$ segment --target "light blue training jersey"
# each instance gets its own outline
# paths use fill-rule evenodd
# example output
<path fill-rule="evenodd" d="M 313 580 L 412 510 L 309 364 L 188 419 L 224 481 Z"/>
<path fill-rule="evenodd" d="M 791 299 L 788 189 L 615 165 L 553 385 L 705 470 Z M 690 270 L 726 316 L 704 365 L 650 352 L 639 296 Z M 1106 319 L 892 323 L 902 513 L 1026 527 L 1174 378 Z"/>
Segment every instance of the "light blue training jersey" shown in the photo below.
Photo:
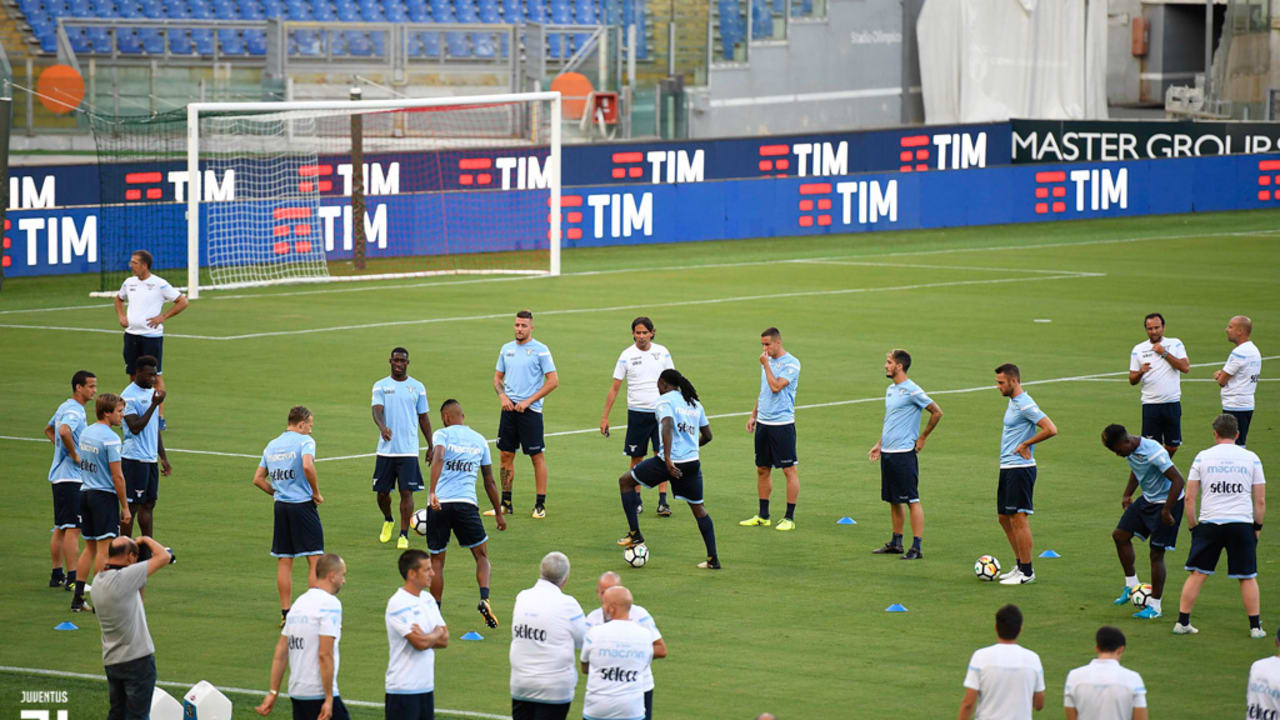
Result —
<path fill-rule="evenodd" d="M 443 467 L 435 489 L 436 495 L 440 502 L 462 502 L 477 505 L 476 478 L 480 468 L 492 464 L 488 443 L 479 433 L 464 425 L 453 425 L 436 430 L 433 434 L 434 447 L 444 449 Z"/>
<path fill-rule="evenodd" d="M 531 397 L 541 389 L 545 383 L 545 375 L 556 371 L 550 350 L 546 345 L 530 337 L 525 343 L 521 344 L 513 340 L 502 346 L 496 365 L 496 370 L 504 373 L 503 383 L 505 393 L 513 402 L 517 403 Z M 538 412 L 542 411 L 542 398 L 530 405 L 529 409 Z"/>
<path fill-rule="evenodd" d="M 372 406 L 383 406 L 384 423 L 392 432 L 391 441 L 385 441 L 379 436 L 376 454 L 383 456 L 416 456 L 419 450 L 419 415 L 429 413 L 429 405 L 425 385 L 409 376 L 403 381 L 396 381 L 390 375 L 374 383 L 372 390 Z"/>
<path fill-rule="evenodd" d="M 914 450 L 915 443 L 920 433 L 920 422 L 923 408 L 928 407 L 933 401 L 914 381 L 907 379 L 900 383 L 890 384 L 886 390 L 885 401 L 885 412 L 881 442 L 881 452 L 894 453 Z"/>
<path fill-rule="evenodd" d="M 159 429 L 159 413 L 158 408 L 139 434 L 132 433 L 127 423 L 123 423 L 123 448 L 121 454 L 123 458 L 145 462 L 158 462 L 157 446 Z M 135 383 L 131 383 L 122 391 L 121 396 L 126 402 L 124 416 L 135 415 L 141 418 L 151 406 L 154 390 L 141 388 Z"/>
<path fill-rule="evenodd" d="M 107 424 L 96 423 L 86 428 L 81 434 L 77 446 L 77 451 L 81 459 L 80 466 L 82 484 L 81 491 L 97 490 L 106 491 L 116 495 L 110 464 L 121 460 L 121 440 Z"/>
<path fill-rule="evenodd" d="M 60 405 L 48 422 L 48 426 L 53 428 L 55 436 L 54 443 L 55 449 L 48 477 L 50 483 L 71 482 L 81 482 L 81 471 L 72 461 L 59 432 L 61 425 L 67 425 L 72 433 L 73 443 L 78 445 L 80 436 L 87 426 L 85 408 L 73 398 L 69 398 Z"/>
<path fill-rule="evenodd" d="M 1031 446 L 1032 457 L 1026 460 L 1015 452 L 1018 445 L 1034 436 L 1037 432 L 1037 423 L 1047 416 L 1038 407 L 1029 394 L 1024 391 L 1015 397 L 1010 398 L 1003 420 L 1003 429 L 1001 443 L 1000 468 L 1032 467 L 1036 465 L 1034 457 L 1035 446 Z"/>
<path fill-rule="evenodd" d="M 659 437 L 661 442 L 662 434 L 661 428 L 663 419 L 671 417 L 673 424 L 673 431 L 671 453 L 671 462 L 687 462 L 699 459 L 699 446 L 700 428 L 710 425 L 703 407 L 697 399 L 691 404 L 686 402 L 679 390 L 672 390 L 660 396 L 655 413 L 659 426 Z M 661 456 L 666 458 L 665 449 L 660 449 Z"/>
<path fill-rule="evenodd" d="M 1166 449 L 1159 443 L 1145 436 L 1134 451 L 1126 458 L 1143 491 L 1143 497 L 1150 503 L 1165 503 L 1172 482 L 1163 474 L 1173 463 Z"/>
<path fill-rule="evenodd" d="M 287 430 L 269 443 L 264 450 L 259 466 L 267 470 L 268 477 L 275 491 L 274 498 L 278 501 L 288 503 L 299 503 L 312 501 L 312 491 L 304 471 L 303 456 L 310 455 L 314 460 L 316 449 L 315 440 L 309 435 Z"/>
<path fill-rule="evenodd" d="M 795 397 L 801 366 L 800 361 L 788 352 L 777 358 L 769 358 L 768 363 L 775 377 L 789 381 L 780 391 L 775 393 L 770 389 L 764 367 L 761 368 L 761 384 L 758 398 L 757 423 L 768 425 L 782 425 L 794 423 Z"/>

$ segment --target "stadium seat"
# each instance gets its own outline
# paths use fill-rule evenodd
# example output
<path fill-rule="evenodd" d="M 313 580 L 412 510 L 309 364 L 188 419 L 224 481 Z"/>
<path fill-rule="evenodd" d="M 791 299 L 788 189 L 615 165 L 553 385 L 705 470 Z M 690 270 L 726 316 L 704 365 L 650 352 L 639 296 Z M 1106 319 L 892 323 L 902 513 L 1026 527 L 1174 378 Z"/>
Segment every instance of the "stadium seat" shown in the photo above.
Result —
<path fill-rule="evenodd" d="M 428 6 L 424 5 L 411 5 L 407 9 L 407 21 L 417 23 L 432 22 L 432 17 Z"/>
<path fill-rule="evenodd" d="M 382 22 L 386 20 L 385 14 L 381 4 L 375 3 L 365 3 L 360 6 L 360 15 L 365 22 Z"/>
<path fill-rule="evenodd" d="M 117 28 L 117 49 L 123 54 L 141 54 L 143 50 L 142 42 L 132 29 L 125 29 Z"/>
<path fill-rule="evenodd" d="M 212 29 L 202 28 L 191 29 L 191 36 L 194 46 L 195 51 L 201 55 L 212 55 L 214 52 L 214 38 Z"/>
<path fill-rule="evenodd" d="M 353 5 L 345 5 L 339 5 L 336 9 L 336 15 L 337 19 L 343 22 L 359 22 L 361 19 L 358 8 Z"/>
<path fill-rule="evenodd" d="M 149 54 L 163 54 L 165 47 L 164 37 L 159 29 L 151 28 L 138 28 L 137 35 L 141 42 L 144 51 Z"/>
<path fill-rule="evenodd" d="M 480 7 L 479 12 L 479 21 L 483 23 L 498 23 L 503 22 L 500 9 L 497 5 L 491 5 L 487 4 Z"/>
<path fill-rule="evenodd" d="M 219 44 L 219 49 L 222 54 L 234 56 L 243 55 L 247 53 L 247 49 L 243 39 L 236 30 L 228 29 L 219 29 L 217 33 Z"/>
<path fill-rule="evenodd" d="M 86 29 L 86 36 L 90 40 L 92 47 L 92 51 L 96 53 L 110 53 L 112 48 L 112 43 L 109 32 L 106 28 L 98 27 L 91 27 Z"/>
<path fill-rule="evenodd" d="M 445 40 L 448 56 L 454 58 L 467 58 L 471 57 L 471 52 L 468 35 L 467 33 L 459 32 L 447 32 L 445 35 Z"/>
<path fill-rule="evenodd" d="M 766 0 L 752 0 L 751 10 L 752 14 L 752 35 L 753 39 L 768 39 L 773 37 L 773 18 L 772 13 Z"/>
<path fill-rule="evenodd" d="M 375 30 L 369 33 L 369 39 L 373 55 L 377 57 L 386 57 L 387 33 Z"/>
<path fill-rule="evenodd" d="M 441 54 L 441 34 L 437 32 L 420 32 L 415 34 L 419 37 L 422 44 L 423 56 L 431 58 L 439 58 Z"/>
<path fill-rule="evenodd" d="M 325 2 L 317 2 L 312 7 L 313 16 L 315 20 L 324 21 L 336 21 L 338 17 L 333 6 Z"/>
<path fill-rule="evenodd" d="M 37 37 L 38 38 L 42 51 L 49 53 L 55 53 L 57 50 L 57 45 L 56 34 L 45 34 Z"/>
<path fill-rule="evenodd" d="M 595 4 L 590 0 L 578 0 L 575 4 L 575 18 L 577 23 L 582 24 L 598 24 L 598 18 Z"/>
<path fill-rule="evenodd" d="M 267 50 L 266 31 L 259 29 L 248 29 L 243 32 L 247 50 L 250 55 L 258 56 L 262 56 L 266 55 Z"/>
<path fill-rule="evenodd" d="M 85 34 L 83 28 L 69 28 L 67 31 L 68 39 L 73 49 L 77 53 L 82 53 L 89 52 L 91 48 L 91 43 Z"/>
<path fill-rule="evenodd" d="M 358 56 L 368 56 L 372 54 L 372 47 L 367 33 L 356 31 L 345 31 L 343 34 L 348 54 Z"/>
<path fill-rule="evenodd" d="M 194 49 L 194 45 L 185 29 L 171 29 L 167 31 L 170 53 L 187 55 L 192 53 Z"/>
<path fill-rule="evenodd" d="M 404 22 L 408 21 L 408 13 L 404 6 L 398 4 L 394 4 L 385 7 L 385 20 L 392 22 Z"/>

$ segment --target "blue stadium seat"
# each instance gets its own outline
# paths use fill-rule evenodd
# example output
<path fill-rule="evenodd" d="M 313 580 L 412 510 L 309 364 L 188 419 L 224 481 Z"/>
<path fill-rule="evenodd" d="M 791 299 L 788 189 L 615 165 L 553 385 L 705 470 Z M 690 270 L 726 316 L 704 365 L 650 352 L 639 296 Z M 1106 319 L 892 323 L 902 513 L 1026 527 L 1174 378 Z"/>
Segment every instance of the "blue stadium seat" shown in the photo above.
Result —
<path fill-rule="evenodd" d="M 115 3 L 110 0 L 97 0 L 92 6 L 93 16 L 102 18 L 125 17 L 123 10 L 125 5 L 130 3 L 122 2 L 118 9 Z"/>
<path fill-rule="evenodd" d="M 165 47 L 164 38 L 160 30 L 153 28 L 138 28 L 137 35 L 141 42 L 145 52 L 149 54 L 163 54 Z"/>
<path fill-rule="evenodd" d="M 372 54 L 372 47 L 367 33 L 356 31 L 346 31 L 344 33 L 348 54 L 359 56 L 368 56 Z"/>
<path fill-rule="evenodd" d="M 498 23 L 502 22 L 501 11 L 497 5 L 482 5 L 479 10 L 479 21 L 483 23 Z"/>
<path fill-rule="evenodd" d="M 213 19 L 213 11 L 211 7 L 202 5 L 193 5 L 190 9 L 190 17 L 194 19 Z"/>
<path fill-rule="evenodd" d="M 242 55 L 246 54 L 247 50 L 243 39 L 236 30 L 230 29 L 219 29 L 217 34 L 220 53 L 227 55 Z"/>
<path fill-rule="evenodd" d="M 420 32 L 416 34 L 422 43 L 423 55 L 432 58 L 438 58 L 441 54 L 441 34 L 437 32 Z"/>
<path fill-rule="evenodd" d="M 752 14 L 752 33 L 753 39 L 765 39 L 772 38 L 773 34 L 773 22 L 772 13 L 768 4 L 767 0 L 752 0 L 751 10 Z"/>
<path fill-rule="evenodd" d="M 550 7 L 550 22 L 557 24 L 573 24 L 573 19 L 569 3 L 565 0 L 552 0 Z"/>
<path fill-rule="evenodd" d="M 213 9 L 213 16 L 218 19 L 230 20 L 231 19 L 239 19 L 241 15 L 238 8 L 229 4 L 216 4 Z"/>
<path fill-rule="evenodd" d="M 336 15 L 337 19 L 343 22 L 359 22 L 361 19 L 358 8 L 354 5 L 346 4 L 341 4 L 336 9 Z"/>
<path fill-rule="evenodd" d="M 42 51 L 49 53 L 53 53 L 57 52 L 57 44 L 56 35 L 50 34 L 45 34 L 38 37 Z"/>
<path fill-rule="evenodd" d="M 743 24 L 738 14 L 738 5 L 736 0 L 719 0 L 719 21 L 722 44 L 722 52 L 724 60 L 734 60 L 734 45 L 741 40 L 742 30 L 740 29 Z"/>
<path fill-rule="evenodd" d="M 578 0 L 575 4 L 575 14 L 576 22 L 580 24 L 596 24 L 599 22 L 595 5 L 591 0 Z"/>
<path fill-rule="evenodd" d="M 411 4 L 407 9 L 407 21 L 417 23 L 432 22 L 432 16 L 429 7 L 424 4 L 416 5 Z"/>
<path fill-rule="evenodd" d="M 322 21 L 336 21 L 338 18 L 333 6 L 325 2 L 317 2 L 312 5 L 312 10 L 314 19 Z"/>
<path fill-rule="evenodd" d="M 387 34 L 379 31 L 370 31 L 369 38 L 373 55 L 379 57 L 386 57 L 386 52 Z"/>
<path fill-rule="evenodd" d="M 792 17 L 813 15 L 813 4 L 812 0 L 793 0 L 792 7 Z"/>
<path fill-rule="evenodd" d="M 212 29 L 202 28 L 191 29 L 191 37 L 194 45 L 195 51 L 201 55 L 212 55 L 214 52 L 214 37 Z"/>
<path fill-rule="evenodd" d="M 109 33 L 106 28 L 98 27 L 91 27 L 86 29 L 86 36 L 90 40 L 92 47 L 92 51 L 96 53 L 110 53 L 112 46 L 111 39 Z"/>
<path fill-rule="evenodd" d="M 243 32 L 248 54 L 256 56 L 264 56 L 267 51 L 266 31 L 258 29 L 250 29 Z"/>
<path fill-rule="evenodd" d="M 384 11 L 381 4 L 372 2 L 368 3 L 363 3 L 359 6 L 360 14 L 364 21 L 369 22 L 381 22 L 386 20 Z"/>
<path fill-rule="evenodd" d="M 397 4 L 393 4 L 385 7 L 385 20 L 392 22 L 405 22 L 409 19 L 407 11 L 404 6 Z"/>
<path fill-rule="evenodd" d="M 83 28 L 69 28 L 67 31 L 68 38 L 73 49 L 77 53 L 85 53 L 90 51 L 91 47 L 91 43 L 85 34 Z"/>
<path fill-rule="evenodd" d="M 447 32 L 445 35 L 445 43 L 449 57 L 458 58 L 467 58 L 471 57 L 471 49 L 468 40 L 468 33 L 458 32 Z"/>
<path fill-rule="evenodd" d="M 123 29 L 117 28 L 117 47 L 122 54 L 141 54 L 143 50 L 142 42 L 132 29 Z"/>
<path fill-rule="evenodd" d="M 156 19 L 165 18 L 163 5 L 155 0 L 143 0 L 140 4 L 142 16 L 146 18 Z"/>
<path fill-rule="evenodd" d="M 181 29 L 169 29 L 168 34 L 169 48 L 171 53 L 187 55 L 192 53 L 194 49 L 194 45 L 186 31 Z"/>
<path fill-rule="evenodd" d="M 313 12 L 310 4 L 301 2 L 298 0 L 290 0 L 285 4 L 284 11 L 284 15 L 291 20 L 313 20 Z"/>

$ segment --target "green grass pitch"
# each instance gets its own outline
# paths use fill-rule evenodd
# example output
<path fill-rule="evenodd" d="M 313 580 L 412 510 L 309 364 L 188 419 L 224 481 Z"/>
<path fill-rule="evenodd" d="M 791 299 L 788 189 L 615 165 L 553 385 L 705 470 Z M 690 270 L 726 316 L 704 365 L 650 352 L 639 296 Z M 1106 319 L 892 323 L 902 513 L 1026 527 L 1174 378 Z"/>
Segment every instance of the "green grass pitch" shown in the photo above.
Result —
<path fill-rule="evenodd" d="M 436 660 L 437 707 L 496 715 L 508 712 L 508 626 L 514 594 L 533 584 L 542 553 L 562 549 L 574 563 L 568 590 L 591 610 L 598 573 L 617 569 L 664 632 L 671 656 L 654 664 L 658 718 L 747 718 L 767 709 L 785 718 L 952 716 L 970 652 L 994 641 L 993 612 L 1006 601 L 1021 605 L 1026 618 L 1022 642 L 1043 657 L 1048 695 L 1045 717 L 1059 716 L 1064 675 L 1092 657 L 1093 631 L 1110 622 L 1129 636 L 1125 664 L 1144 675 L 1153 718 L 1228 717 L 1243 711 L 1248 666 L 1276 646 L 1249 637 L 1236 583 L 1222 574 L 1209 580 L 1195 612 L 1198 637 L 1171 636 L 1189 537 L 1185 525 L 1171 560 L 1164 619 L 1141 623 L 1110 603 L 1123 582 L 1111 540 L 1128 466 L 1099 445 L 1104 424 L 1140 422 L 1138 391 L 1124 381 L 1130 347 L 1143 339 L 1142 316 L 1160 310 L 1194 363 L 1183 385 L 1185 449 L 1174 460 L 1185 473 L 1195 452 L 1208 445 L 1219 392 L 1209 378 L 1230 351 L 1223 329 L 1233 313 L 1251 314 L 1264 358 L 1280 354 L 1280 214 L 1256 212 L 1001 227 L 567 251 L 562 278 L 502 280 L 448 279 L 213 292 L 169 323 L 165 362 L 172 477 L 162 480 L 155 535 L 178 552 L 180 563 L 155 575 L 145 598 L 162 680 L 263 690 L 278 626 L 269 499 L 249 485 L 258 455 L 296 403 L 314 410 L 327 547 L 348 559 L 340 685 L 343 698 L 380 703 L 351 709 L 357 718 L 379 718 L 387 654 L 382 608 L 399 583 L 394 546 L 378 544 L 379 517 L 369 487 L 376 433 L 369 415 L 369 392 L 395 344 L 412 350 L 411 374 L 426 383 L 433 410 L 447 397 L 459 398 L 473 427 L 492 438 L 499 410 L 490 385 L 498 346 L 510 339 L 513 311 L 533 308 L 536 334 L 554 353 L 562 385 L 546 402 L 550 494 L 546 521 L 531 520 L 532 473 L 524 457 L 516 463 L 516 514 L 507 533 L 491 533 L 493 604 L 504 628 L 488 632 L 480 624 L 471 558 L 455 548 L 448 560 L 443 611 L 454 641 Z M 40 706 L 20 704 L 21 690 L 67 690 L 71 719 L 104 714 L 106 685 L 94 679 L 41 675 L 21 668 L 102 674 L 97 620 L 68 613 L 69 595 L 48 589 L 49 445 L 35 441 L 78 368 L 95 370 L 105 392 L 124 388 L 118 327 L 106 301 L 87 299 L 95 278 L 10 280 L 0 295 L 0 430 L 6 485 L 4 584 L 0 584 L 0 718 Z M 708 510 L 714 519 L 724 571 L 698 571 L 703 545 L 686 507 L 658 520 L 650 492 L 641 524 L 653 555 L 647 568 L 627 569 L 613 541 L 625 530 L 615 479 L 626 467 L 619 432 L 604 440 L 597 429 L 613 362 L 629 340 L 629 322 L 643 313 L 702 395 L 716 439 L 702 451 Z M 1062 559 L 1037 561 L 1037 584 L 1013 588 L 976 582 L 970 566 L 984 552 L 1012 561 L 993 509 L 1003 399 L 994 388 L 993 367 L 1009 360 L 1021 366 L 1027 388 L 1061 431 L 1041 449 L 1034 550 L 1055 549 Z M 919 462 L 926 521 L 924 561 L 908 563 L 868 553 L 888 538 L 888 512 L 879 499 L 878 468 L 865 458 L 881 427 L 884 351 L 900 346 L 912 351 L 912 374 L 946 413 Z M 798 419 L 801 489 L 796 533 L 737 527 L 757 507 L 751 441 L 743 426 L 759 386 L 759 333 L 772 324 L 782 329 L 785 347 L 802 361 Z M 1280 478 L 1280 393 L 1265 363 L 1250 445 Z M 1259 562 L 1264 628 L 1280 625 L 1280 545 L 1274 520 L 1262 534 Z M 237 717 L 250 717 L 259 695 L 232 694 Z M 1145 547 L 1137 547 L 1139 574 L 1149 580 Z M 483 643 L 458 640 L 469 629 L 487 635 Z M 82 626 L 76 633 L 51 629 L 65 619 Z M 625 423 L 624 398 L 611 419 Z M 774 508 L 784 503 L 779 476 Z M 885 613 L 896 601 L 910 612 Z"/>

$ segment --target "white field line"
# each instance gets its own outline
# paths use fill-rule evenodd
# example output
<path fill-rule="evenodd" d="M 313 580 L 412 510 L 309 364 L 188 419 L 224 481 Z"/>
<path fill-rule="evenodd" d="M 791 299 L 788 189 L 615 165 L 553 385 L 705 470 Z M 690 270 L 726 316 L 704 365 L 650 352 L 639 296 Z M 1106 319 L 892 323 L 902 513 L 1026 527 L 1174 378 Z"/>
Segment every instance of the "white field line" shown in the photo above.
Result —
<path fill-rule="evenodd" d="M 661 303 L 650 303 L 538 311 L 539 316 L 578 314 L 590 314 L 628 310 L 707 305 L 764 300 L 920 290 L 937 288 L 1100 277 L 1104 274 L 1063 271 L 1058 275 L 1041 275 L 1024 277 L 927 283 L 881 287 L 863 287 L 767 294 L 733 296 Z M 511 316 L 510 310 L 499 313 L 367 323 L 294 330 L 272 331 L 223 336 L 210 336 L 167 333 L 167 337 L 188 339 L 230 341 L 360 330 L 506 318 Z M 12 324 L 0 324 L 0 328 L 13 328 L 33 330 L 51 330 L 108 333 L 117 333 L 117 330 Z"/>
<path fill-rule="evenodd" d="M 1060 377 L 1025 381 L 1022 386 L 1029 386 L 1065 382 L 1092 381 L 1128 381 L 1115 376 L 1127 376 L 1128 370 Z M 883 400 L 883 395 L 795 406 L 797 411 L 877 402 Z M 262 455 L 254 454 L 201 450 L 188 450 L 166 447 L 167 452 L 180 452 L 252 459 L 259 459 Z M 930 396 L 958 394 L 995 390 L 993 382 L 983 385 L 954 389 L 927 391 Z M 598 427 L 587 428 L 546 433 L 544 437 L 561 437 L 600 432 Z M 355 454 L 317 458 L 315 462 L 328 462 L 375 457 L 376 453 Z M 718 419 L 749 416 L 751 411 L 732 412 L 708 415 L 708 419 Z M 1 440 L 49 443 L 47 439 L 0 435 Z M 1190 364 L 1191 368 L 1215 367 L 1222 364 L 1218 362 Z M 626 430 L 627 424 L 611 426 L 611 430 Z M 1264 356 L 1263 360 L 1280 359 L 1280 355 Z M 1209 379 L 1184 379 L 1184 381 L 1213 381 Z M 497 439 L 487 439 L 488 444 L 495 444 Z M 1280 379 L 1263 379 L 1259 381 L 1276 381 Z"/>
<path fill-rule="evenodd" d="M 928 269 L 991 272 L 1014 272 L 1037 273 L 1051 275 L 1059 275 L 1070 274 L 1082 277 L 1103 277 L 1107 273 L 1102 273 L 1056 269 L 1037 269 L 1010 267 L 963 266 L 945 265 L 878 262 L 846 260 L 814 259 L 796 259 L 785 261 L 794 264 L 813 264 L 914 269 Z"/>
<path fill-rule="evenodd" d="M 9 666 L 0 666 L 0 672 L 31 675 L 106 681 L 105 676 L 87 673 Z M 441 708 L 436 708 L 435 712 L 442 715 L 481 718 L 489 718 L 499 720 L 510 720 L 510 716 L 479 712 Z M 214 686 L 223 693 L 264 697 L 267 691 L 234 687 Z M 385 703 L 342 698 L 344 704 L 363 707 L 383 708 Z M 188 689 L 197 684 L 177 681 L 157 681 L 156 685 Z M 288 697 L 283 692 L 280 697 Z"/>

